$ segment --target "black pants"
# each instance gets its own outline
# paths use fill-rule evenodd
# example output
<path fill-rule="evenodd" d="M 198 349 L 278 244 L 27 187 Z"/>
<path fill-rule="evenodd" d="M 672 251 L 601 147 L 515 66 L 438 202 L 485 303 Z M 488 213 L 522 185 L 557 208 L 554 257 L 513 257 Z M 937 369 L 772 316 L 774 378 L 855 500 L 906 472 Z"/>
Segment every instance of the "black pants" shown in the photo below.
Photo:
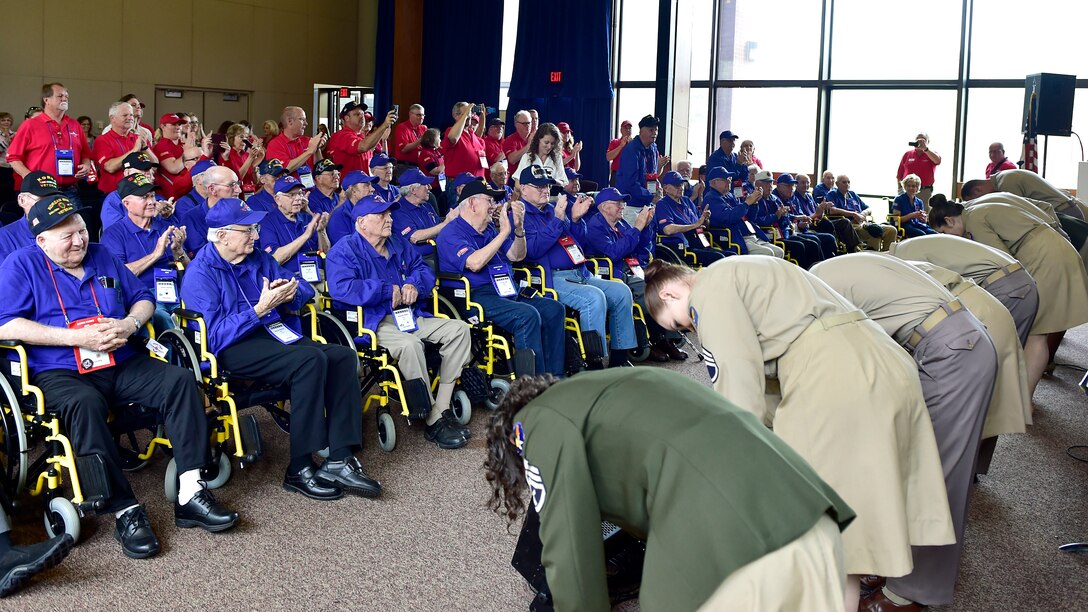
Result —
<path fill-rule="evenodd" d="M 361 394 L 356 358 L 353 349 L 338 345 L 325 345 L 303 338 L 291 345 L 285 345 L 274 338 L 262 327 L 244 339 L 221 351 L 218 356 L 221 366 L 232 374 L 269 384 L 290 387 L 291 408 L 290 440 L 292 457 L 299 457 L 325 448 L 336 449 L 347 447 L 360 448 L 362 444 L 362 417 Z"/>
<path fill-rule="evenodd" d="M 113 367 L 85 374 L 72 370 L 57 369 L 40 372 L 32 381 L 44 394 L 47 409 L 56 412 L 63 422 L 77 455 L 100 454 L 103 458 L 112 493 L 105 510 L 116 512 L 138 502 L 121 468 L 118 450 L 107 423 L 111 405 L 133 403 L 152 408 L 157 408 L 172 444 L 179 474 L 205 465 L 209 460 L 209 435 L 200 392 L 191 372 L 153 359 L 147 355 L 139 354 Z"/>
<path fill-rule="evenodd" d="M 831 258 L 837 254 L 838 244 L 834 233 L 827 233 L 808 230 L 804 232 L 799 232 L 796 236 L 806 239 L 813 239 L 818 242 L 824 259 Z"/>

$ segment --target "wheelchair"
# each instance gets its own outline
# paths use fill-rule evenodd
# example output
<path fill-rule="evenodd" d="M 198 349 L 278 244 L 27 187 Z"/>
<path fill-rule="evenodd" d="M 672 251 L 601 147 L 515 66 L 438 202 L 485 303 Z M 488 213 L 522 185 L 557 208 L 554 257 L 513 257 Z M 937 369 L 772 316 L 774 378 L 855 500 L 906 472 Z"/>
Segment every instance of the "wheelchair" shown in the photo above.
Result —
<path fill-rule="evenodd" d="M 781 229 L 777 226 L 760 226 L 760 228 L 767 236 L 771 238 L 771 243 L 783 250 L 784 254 L 784 259 L 796 265 L 799 265 L 798 260 L 790 254 L 785 241 L 783 237 Z"/>
<path fill-rule="evenodd" d="M 651 350 L 649 333 L 647 325 L 647 318 L 639 302 L 633 301 L 633 316 L 635 324 L 635 331 L 639 346 L 628 351 L 628 356 L 632 362 L 643 362 L 649 358 Z M 610 259 L 603 257 L 591 257 L 587 259 L 586 264 L 592 274 L 603 280 L 623 282 L 615 277 L 613 263 Z"/>
<path fill-rule="evenodd" d="M 0 442 L 0 483 L 10 504 L 17 504 L 21 493 L 45 499 L 44 526 L 50 538 L 65 532 L 78 542 L 81 534 L 80 519 L 103 511 L 111 492 L 101 455 L 77 456 L 60 417 L 46 408 L 42 390 L 30 383 L 26 349 L 18 343 L 0 340 L 0 349 L 7 363 L 0 381 L 0 422 L 3 428 L 3 438 Z M 149 464 L 156 450 L 162 450 L 170 459 L 164 479 L 164 490 L 168 499 L 177 499 L 177 471 L 170 440 L 164 436 L 164 429 L 156 410 L 135 404 L 126 404 L 111 410 L 109 427 L 118 446 L 122 470 L 130 472 L 142 469 Z M 212 462 L 201 470 L 201 478 L 211 490 L 223 486 L 231 476 L 230 460 L 217 444 L 213 434 Z M 156 338 L 148 325 L 149 336 L 165 346 L 175 365 L 194 353 L 191 345 L 182 338 L 165 334 Z"/>

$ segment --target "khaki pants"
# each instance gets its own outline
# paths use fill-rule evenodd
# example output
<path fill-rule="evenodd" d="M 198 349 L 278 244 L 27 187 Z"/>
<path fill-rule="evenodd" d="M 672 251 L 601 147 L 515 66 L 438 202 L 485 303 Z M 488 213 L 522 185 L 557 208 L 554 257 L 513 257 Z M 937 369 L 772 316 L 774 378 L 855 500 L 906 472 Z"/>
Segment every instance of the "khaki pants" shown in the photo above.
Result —
<path fill-rule="evenodd" d="M 895 227 L 890 225 L 880 224 L 882 231 L 882 237 L 873 237 L 865 228 L 867 224 L 854 224 L 853 226 L 856 234 L 860 242 L 865 243 L 872 251 L 888 251 L 891 245 L 895 240 L 897 236 L 897 231 Z"/>
<path fill-rule="evenodd" d="M 748 250 L 748 254 L 764 255 L 776 257 L 780 258 L 784 258 L 785 253 L 782 248 L 768 242 L 759 239 L 753 235 L 749 235 L 744 237 Z"/>
<path fill-rule="evenodd" d="M 441 381 L 445 383 L 454 383 L 460 376 L 461 370 L 471 360 L 471 345 L 470 326 L 462 321 L 432 317 L 420 317 L 415 320 L 418 328 L 415 332 L 401 332 L 397 327 L 392 316 L 388 315 L 382 319 L 377 328 L 377 339 L 379 344 L 388 350 L 397 362 L 397 366 L 404 380 L 422 379 L 429 384 L 423 340 L 439 344 L 442 360 L 440 372 Z"/>
<path fill-rule="evenodd" d="M 767 612 L 804 610 L 810 612 L 843 611 L 846 577 L 841 536 L 837 524 L 825 513 L 809 531 L 792 542 L 742 567 L 726 578 L 711 597 L 699 608 L 700 612 L 735 611 L 754 611 Z"/>

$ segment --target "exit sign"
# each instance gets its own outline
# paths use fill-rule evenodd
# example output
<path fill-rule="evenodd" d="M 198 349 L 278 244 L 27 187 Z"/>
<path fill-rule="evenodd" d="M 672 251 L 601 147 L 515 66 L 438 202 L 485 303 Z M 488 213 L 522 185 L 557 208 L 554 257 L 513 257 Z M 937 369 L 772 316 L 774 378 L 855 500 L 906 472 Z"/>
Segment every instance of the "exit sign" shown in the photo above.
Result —
<path fill-rule="evenodd" d="M 549 78 L 550 82 L 555 83 L 560 83 L 562 80 L 562 71 L 552 71 Z"/>
<path fill-rule="evenodd" d="M 348 88 L 341 88 L 339 94 L 340 98 L 346 98 L 350 96 L 350 93 Z"/>

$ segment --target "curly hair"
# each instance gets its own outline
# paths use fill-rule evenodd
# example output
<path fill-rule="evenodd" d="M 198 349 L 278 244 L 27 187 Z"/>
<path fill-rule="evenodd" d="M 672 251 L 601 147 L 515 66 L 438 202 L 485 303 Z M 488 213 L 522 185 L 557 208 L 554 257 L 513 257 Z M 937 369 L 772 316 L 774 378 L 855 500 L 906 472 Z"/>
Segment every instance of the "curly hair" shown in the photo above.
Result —
<path fill-rule="evenodd" d="M 555 124 L 549 123 L 540 124 L 531 142 L 528 153 L 529 157 L 529 165 L 532 165 L 534 159 L 543 161 L 539 154 L 540 146 L 540 140 L 545 136 L 553 136 L 555 143 L 549 155 L 553 160 L 555 166 L 561 173 L 563 168 L 562 155 L 562 143 L 561 136 Z"/>
<path fill-rule="evenodd" d="M 484 463 L 485 477 L 492 487 L 492 493 L 488 502 L 489 509 L 506 518 L 510 527 L 527 508 L 523 491 L 525 484 L 523 460 L 511 440 L 514 415 L 560 379 L 549 374 L 521 377 L 514 381 L 500 406 L 492 417 L 487 429 L 487 456 Z"/>

